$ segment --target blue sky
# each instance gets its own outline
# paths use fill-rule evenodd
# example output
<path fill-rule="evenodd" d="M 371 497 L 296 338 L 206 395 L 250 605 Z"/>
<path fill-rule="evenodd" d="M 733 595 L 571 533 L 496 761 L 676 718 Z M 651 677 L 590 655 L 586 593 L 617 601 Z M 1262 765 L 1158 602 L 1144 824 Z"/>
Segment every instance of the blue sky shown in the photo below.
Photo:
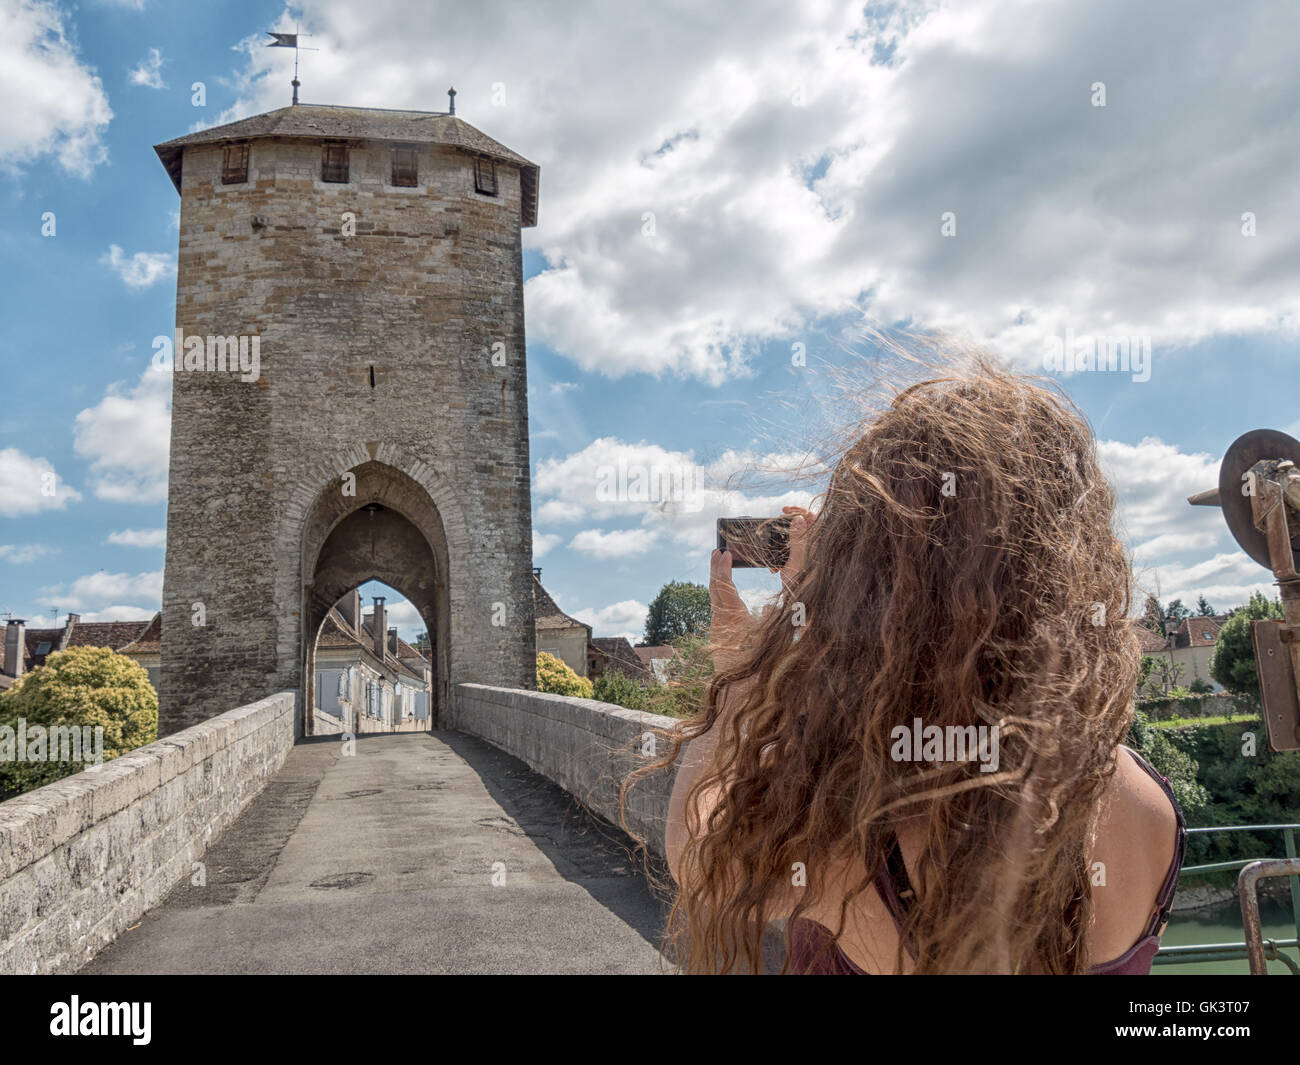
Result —
<path fill-rule="evenodd" d="M 147 617 L 161 599 L 169 396 L 147 369 L 153 337 L 173 329 L 178 198 L 151 145 L 188 131 L 288 104 L 291 53 L 260 46 L 269 28 L 313 33 L 301 72 L 304 102 L 441 110 L 452 83 L 461 117 L 541 165 L 540 226 L 524 232 L 536 564 L 560 605 L 606 635 L 640 633 L 646 605 L 668 579 L 705 580 L 713 519 L 721 512 L 767 513 L 808 493 L 750 478 L 728 491 L 726 478 L 798 453 L 809 425 L 840 413 L 827 370 L 862 358 L 862 321 L 951 329 L 1040 372 L 1051 336 L 1149 336 L 1151 377 L 1082 372 L 1059 378 L 1095 427 L 1143 588 L 1226 607 L 1269 585 L 1268 575 L 1234 548 L 1217 511 L 1187 508 L 1185 496 L 1213 484 L 1221 452 L 1239 433 L 1262 425 L 1300 435 L 1295 331 L 1300 301 L 1297 74 L 1289 49 L 1300 14 L 1271 5 L 1091 3 L 835 4 L 565 4 L 563 17 L 524 4 L 258 3 L 3 1 L 0 239 L 6 266 L 0 332 L 6 386 L 0 416 L 0 608 L 39 624 L 71 609 L 88 618 Z M 599 472 L 620 460 L 697 475 L 701 490 L 686 509 L 599 498 Z M 419 630 L 412 610 L 395 605 L 404 637 Z M 58 476 L 53 498 L 39 489 L 47 472 Z"/>

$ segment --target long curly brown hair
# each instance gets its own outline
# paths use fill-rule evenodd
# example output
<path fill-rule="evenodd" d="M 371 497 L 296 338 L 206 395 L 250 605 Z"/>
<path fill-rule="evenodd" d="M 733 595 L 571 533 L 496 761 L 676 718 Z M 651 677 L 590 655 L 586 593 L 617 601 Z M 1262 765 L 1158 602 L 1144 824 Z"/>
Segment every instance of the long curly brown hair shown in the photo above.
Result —
<path fill-rule="evenodd" d="M 839 855 L 861 856 L 861 879 L 839 905 L 840 935 L 850 902 L 869 887 L 890 833 L 904 820 L 925 825 L 924 846 L 912 876 L 917 899 L 902 930 L 896 965 L 903 972 L 904 939 L 913 945 L 916 973 L 1011 972 L 1079 973 L 1087 969 L 1092 902 L 1088 857 L 1101 799 L 1130 722 L 1140 651 L 1128 622 L 1131 568 L 1112 528 L 1114 493 L 1098 468 L 1093 435 L 1079 411 L 1055 389 L 978 354 L 904 390 L 856 431 L 834 465 L 807 542 L 807 564 L 748 637 L 737 664 L 714 675 L 700 712 L 672 733 L 669 754 L 630 777 L 671 767 L 686 740 L 718 727 L 715 755 L 690 790 L 688 810 L 705 791 L 717 796 L 706 825 L 694 827 L 682 851 L 665 952 L 689 972 L 761 971 L 761 938 L 799 862 L 808 873 L 791 918 L 828 896 L 824 870 Z M 1000 747 L 997 771 L 985 773 L 977 761 L 908 762 L 891 757 L 895 729 L 917 718 L 927 726 L 999 726 Z"/>

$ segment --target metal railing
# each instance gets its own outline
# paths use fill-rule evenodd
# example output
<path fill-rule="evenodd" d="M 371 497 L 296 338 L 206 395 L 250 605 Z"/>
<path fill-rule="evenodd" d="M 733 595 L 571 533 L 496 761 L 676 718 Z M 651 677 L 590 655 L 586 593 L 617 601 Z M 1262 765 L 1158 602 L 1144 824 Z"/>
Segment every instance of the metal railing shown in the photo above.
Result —
<path fill-rule="evenodd" d="M 1188 835 L 1237 832 L 1282 832 L 1286 855 L 1285 859 L 1244 859 L 1182 867 L 1180 876 L 1239 869 L 1238 887 L 1245 939 L 1241 942 L 1161 947 L 1152 964 L 1168 965 L 1231 960 L 1249 960 L 1252 974 L 1265 975 L 1267 960 L 1280 961 L 1293 975 L 1300 975 L 1300 961 L 1284 951 L 1289 948 L 1300 950 L 1300 860 L 1297 856 L 1296 837 L 1300 824 L 1221 826 L 1188 829 Z M 1282 939 L 1263 939 L 1256 888 L 1259 879 L 1276 876 L 1288 876 L 1295 937 Z"/>

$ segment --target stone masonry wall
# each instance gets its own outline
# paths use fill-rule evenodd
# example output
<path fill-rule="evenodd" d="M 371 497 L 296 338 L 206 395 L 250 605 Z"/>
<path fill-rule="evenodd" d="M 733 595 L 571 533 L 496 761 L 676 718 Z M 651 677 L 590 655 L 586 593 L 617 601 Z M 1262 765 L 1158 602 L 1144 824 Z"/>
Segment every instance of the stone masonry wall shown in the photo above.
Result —
<path fill-rule="evenodd" d="M 530 768 L 555 781 L 587 807 L 615 825 L 620 825 L 619 786 L 629 773 L 649 760 L 640 755 L 644 735 L 651 729 L 673 729 L 675 719 L 586 699 L 463 683 L 457 687 L 455 728 L 482 738 L 528 764 Z M 626 822 L 632 834 L 645 840 L 649 850 L 662 858 L 668 806 L 675 772 L 671 770 L 642 777 L 631 789 L 627 799 Z M 655 736 L 659 757 L 665 752 L 662 737 Z"/>
<path fill-rule="evenodd" d="M 186 336 L 259 336 L 260 377 L 247 383 L 235 373 L 204 370 L 174 373 L 159 728 L 167 733 L 275 691 L 302 690 L 305 649 L 304 601 L 315 574 L 304 571 L 303 545 L 315 501 L 343 491 L 341 476 L 360 460 L 393 464 L 427 491 L 446 531 L 447 573 L 441 575 L 450 617 L 445 686 L 465 681 L 524 686 L 533 682 L 531 530 L 519 171 L 499 164 L 499 197 L 474 192 L 472 157 L 443 145 L 420 146 L 418 188 L 392 187 L 388 145 L 373 142 L 353 147 L 347 184 L 322 183 L 319 141 L 263 138 L 251 144 L 248 183 L 221 185 L 221 146 L 187 147 L 183 158 L 176 325 Z M 204 624 L 194 625 L 195 602 L 204 606 Z M 496 344 L 505 365 L 492 363 Z"/>
<path fill-rule="evenodd" d="M 222 833 L 279 769 L 294 741 L 294 694 L 283 692 L 226 713 L 72 777 L 0 803 L 0 974 L 64 973 L 75 971 L 167 894 L 204 854 L 210 840 Z"/>

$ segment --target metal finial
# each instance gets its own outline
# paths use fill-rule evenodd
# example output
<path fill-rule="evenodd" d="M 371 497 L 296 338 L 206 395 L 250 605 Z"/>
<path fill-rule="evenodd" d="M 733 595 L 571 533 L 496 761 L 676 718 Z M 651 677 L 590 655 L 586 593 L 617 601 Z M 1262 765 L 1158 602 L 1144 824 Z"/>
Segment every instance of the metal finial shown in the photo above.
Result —
<path fill-rule="evenodd" d="M 449 105 L 449 115 L 455 115 L 455 101 L 456 91 L 453 87 L 448 89 Z"/>

